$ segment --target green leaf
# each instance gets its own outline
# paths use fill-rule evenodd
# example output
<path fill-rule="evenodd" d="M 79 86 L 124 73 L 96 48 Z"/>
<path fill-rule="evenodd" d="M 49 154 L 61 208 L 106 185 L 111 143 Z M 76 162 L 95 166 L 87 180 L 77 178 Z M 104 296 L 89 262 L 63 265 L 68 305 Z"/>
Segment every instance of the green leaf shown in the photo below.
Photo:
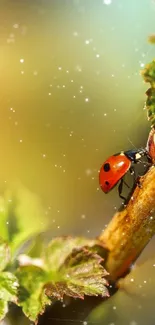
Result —
<path fill-rule="evenodd" d="M 0 235 L 4 240 L 8 240 L 8 213 L 7 206 L 9 203 L 8 201 L 6 204 L 4 197 L 0 197 Z"/>
<path fill-rule="evenodd" d="M 0 199 L 0 223 L 1 235 L 4 239 L 8 241 L 13 252 L 27 239 L 34 235 L 44 231 L 47 227 L 48 221 L 45 217 L 43 209 L 36 195 L 32 193 L 24 187 L 20 186 L 15 186 L 4 193 L 4 197 Z"/>
<path fill-rule="evenodd" d="M 2 320 L 5 316 L 8 310 L 8 302 L 13 302 L 17 303 L 17 294 L 18 282 L 16 276 L 9 272 L 1 272 L 0 275 L 0 320 Z"/>
<path fill-rule="evenodd" d="M 152 126 L 155 125 L 155 88 L 150 88 L 146 91 L 147 99 L 145 105 L 146 110 L 147 108 L 147 112 L 148 120 L 151 121 Z"/>
<path fill-rule="evenodd" d="M 106 287 L 108 284 L 104 277 L 108 274 L 102 266 L 101 267 L 102 258 L 98 255 L 92 252 L 85 248 L 79 249 L 74 249 L 70 255 L 66 259 L 64 263 L 58 272 L 59 272 L 61 281 L 54 283 L 49 283 L 45 286 L 46 288 L 46 293 L 49 297 L 53 298 L 54 297 L 58 299 L 62 299 L 64 295 L 67 295 L 75 298 L 79 298 L 83 299 L 84 295 L 95 296 L 101 295 L 102 296 L 109 296 L 108 291 Z"/>
<path fill-rule="evenodd" d="M 26 263 L 34 265 L 26 265 L 19 268 L 16 274 L 20 287 L 18 299 L 19 303 L 23 310 L 26 316 L 30 318 L 30 320 L 37 322 L 38 315 L 43 313 L 45 309 L 45 305 L 49 304 L 56 299 L 62 299 L 66 295 L 76 298 L 84 299 L 84 295 L 97 296 L 109 296 L 107 288 L 108 283 L 105 279 L 107 273 L 101 264 L 103 260 L 98 254 L 93 251 L 97 241 L 83 238 L 77 238 L 66 237 L 62 238 L 56 238 L 52 240 L 48 247 L 44 249 L 44 255 L 41 260 L 42 262 L 42 266 L 37 266 L 33 264 L 36 263 L 36 259 L 32 259 L 28 258 Z"/>
<path fill-rule="evenodd" d="M 151 63 L 147 64 L 143 70 L 142 69 L 141 73 L 144 79 L 144 81 L 150 83 L 153 88 L 155 87 L 155 61 L 154 59 Z"/>
<path fill-rule="evenodd" d="M 47 264 L 48 269 L 57 270 L 64 262 L 67 257 L 72 251 L 75 248 L 79 248 L 85 246 L 93 247 L 95 245 L 96 241 L 97 240 L 90 240 L 82 237 L 76 238 L 78 237 L 72 238 L 74 237 L 59 237 L 55 238 L 49 243 L 48 247 L 44 252 L 44 256 L 43 256 L 46 266 Z"/>
<path fill-rule="evenodd" d="M 11 257 L 10 254 L 10 250 L 8 244 L 5 242 L 0 238 L 0 271 L 4 270 L 7 265 L 9 262 Z"/>
<path fill-rule="evenodd" d="M 148 37 L 148 42 L 152 44 L 155 44 L 155 35 L 153 34 Z"/>
<path fill-rule="evenodd" d="M 27 317 L 31 320 L 37 322 L 38 316 L 44 312 L 45 308 L 45 306 L 50 304 L 51 302 L 49 298 L 45 295 L 44 291 L 45 291 L 43 287 L 46 282 L 46 278 L 47 274 L 46 273 L 42 268 L 32 265 L 28 266 L 26 266 L 20 267 L 16 273 L 20 286 L 18 296 L 18 304 L 22 307 L 23 311 Z"/>

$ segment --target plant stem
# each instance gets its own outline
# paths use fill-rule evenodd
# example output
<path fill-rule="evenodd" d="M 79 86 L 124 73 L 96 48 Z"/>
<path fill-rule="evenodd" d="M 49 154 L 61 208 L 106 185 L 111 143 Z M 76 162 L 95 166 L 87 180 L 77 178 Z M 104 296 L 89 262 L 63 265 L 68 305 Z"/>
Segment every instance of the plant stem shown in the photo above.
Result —
<path fill-rule="evenodd" d="M 115 214 L 105 231 L 100 235 L 99 239 L 107 250 L 109 251 L 106 261 L 105 266 L 106 270 L 110 273 L 110 280 L 115 281 L 126 274 L 129 270 L 131 266 L 138 257 L 150 240 L 155 233 L 155 168 L 153 165 L 149 170 L 140 180 L 141 187 L 137 186 L 126 208 L 122 211 Z"/>

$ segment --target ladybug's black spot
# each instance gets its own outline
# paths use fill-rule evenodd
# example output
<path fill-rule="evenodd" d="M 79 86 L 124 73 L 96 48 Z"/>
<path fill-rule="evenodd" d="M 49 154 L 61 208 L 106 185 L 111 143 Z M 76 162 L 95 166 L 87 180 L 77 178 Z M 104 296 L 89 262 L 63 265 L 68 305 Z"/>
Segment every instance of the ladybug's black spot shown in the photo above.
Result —
<path fill-rule="evenodd" d="M 105 183 L 108 187 L 109 183 L 108 180 L 107 182 L 106 180 Z"/>
<path fill-rule="evenodd" d="M 110 170 L 110 164 L 109 163 L 105 163 L 103 167 L 104 171 L 107 172 Z"/>

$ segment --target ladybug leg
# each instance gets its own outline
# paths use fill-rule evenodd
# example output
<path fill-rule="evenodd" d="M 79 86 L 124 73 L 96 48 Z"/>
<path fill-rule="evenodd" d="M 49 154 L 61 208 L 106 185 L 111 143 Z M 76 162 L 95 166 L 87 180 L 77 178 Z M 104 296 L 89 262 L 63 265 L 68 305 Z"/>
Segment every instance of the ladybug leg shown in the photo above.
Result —
<path fill-rule="evenodd" d="M 136 181 L 136 185 L 140 188 L 142 188 L 142 186 L 140 182 L 140 177 L 139 175 Z"/>
<path fill-rule="evenodd" d="M 125 181 L 124 179 L 123 182 L 129 189 L 130 187 Z"/>
<path fill-rule="evenodd" d="M 135 170 L 133 166 L 130 168 L 130 172 L 132 176 L 133 175 L 134 182 L 133 187 L 134 185 L 134 184 L 141 188 L 142 187 L 140 183 L 140 177 L 139 175 L 137 179 L 136 177 Z"/>
<path fill-rule="evenodd" d="M 124 180 L 122 179 L 124 178 L 122 178 L 118 187 L 118 189 L 119 197 L 125 201 L 126 201 L 126 198 L 121 195 L 123 187 Z"/>

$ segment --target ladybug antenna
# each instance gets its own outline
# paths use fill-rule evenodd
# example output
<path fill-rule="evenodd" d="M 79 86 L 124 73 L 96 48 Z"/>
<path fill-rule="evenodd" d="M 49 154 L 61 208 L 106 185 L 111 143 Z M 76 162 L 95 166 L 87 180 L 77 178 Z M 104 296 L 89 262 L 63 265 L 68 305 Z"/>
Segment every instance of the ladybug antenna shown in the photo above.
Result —
<path fill-rule="evenodd" d="M 133 143 L 128 136 L 128 140 L 133 147 L 137 150 L 139 149 L 133 144 Z"/>

